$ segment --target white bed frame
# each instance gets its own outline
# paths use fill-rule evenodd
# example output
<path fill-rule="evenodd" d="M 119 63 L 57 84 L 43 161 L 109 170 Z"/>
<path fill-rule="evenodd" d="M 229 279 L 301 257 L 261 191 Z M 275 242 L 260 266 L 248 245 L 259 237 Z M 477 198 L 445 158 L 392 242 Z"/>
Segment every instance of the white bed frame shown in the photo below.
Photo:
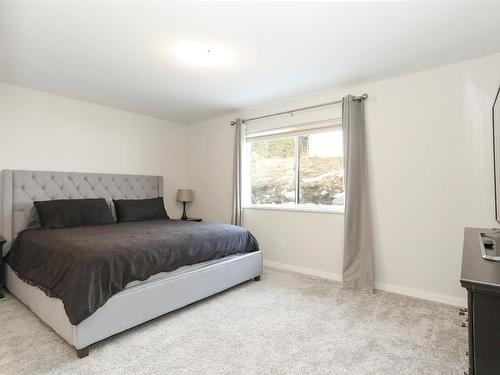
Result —
<path fill-rule="evenodd" d="M 144 282 L 135 283 L 112 297 L 92 315 L 77 325 L 72 325 L 67 317 L 61 300 L 49 297 L 39 289 L 24 282 L 7 265 L 5 284 L 8 290 L 35 313 L 41 319 L 76 349 L 79 358 L 87 356 L 91 344 L 214 294 L 251 279 L 259 280 L 262 272 L 262 251 L 238 255 L 196 265 L 184 267 L 178 270 L 153 277 Z M 3 170 L 1 183 L 2 235 L 7 241 L 6 252 L 19 232 L 30 225 L 30 221 L 36 219 L 33 201 L 38 200 L 73 198 L 89 198 L 102 197 L 109 201 L 114 198 L 149 198 L 162 196 L 163 190 L 162 177 L 55 172 L 18 171 Z"/>

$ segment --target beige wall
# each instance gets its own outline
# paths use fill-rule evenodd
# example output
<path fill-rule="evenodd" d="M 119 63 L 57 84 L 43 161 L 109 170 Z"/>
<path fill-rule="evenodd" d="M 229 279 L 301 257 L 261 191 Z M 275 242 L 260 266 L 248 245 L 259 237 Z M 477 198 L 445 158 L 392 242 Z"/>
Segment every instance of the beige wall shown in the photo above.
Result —
<path fill-rule="evenodd" d="M 186 128 L 171 122 L 101 106 L 86 102 L 10 85 L 0 84 L 0 169 L 18 169 L 138 174 L 160 175 L 164 177 L 165 196 L 168 212 L 176 218 L 180 214 L 175 197 L 175 189 L 186 186 L 186 167 L 183 163 L 185 159 Z"/>
<path fill-rule="evenodd" d="M 500 79 L 500 54 L 382 81 L 329 91 L 251 109 L 223 117 L 191 125 L 188 129 L 189 187 L 195 190 L 196 197 L 190 209 L 190 215 L 203 217 L 209 221 L 226 222 L 230 221 L 233 136 L 229 121 L 239 116 L 245 117 L 329 101 L 347 94 L 369 93 L 366 109 L 371 190 L 373 198 L 376 279 L 378 288 L 456 304 L 464 303 L 465 294 L 459 283 L 461 260 L 463 228 L 467 226 L 486 227 L 497 226 L 494 216 L 491 107 Z M 341 273 L 343 214 L 253 210 L 245 209 L 244 224 L 257 236 L 265 255 L 265 260 L 284 267 L 337 279 Z M 287 250 L 280 250 L 280 240 L 286 240 Z"/>

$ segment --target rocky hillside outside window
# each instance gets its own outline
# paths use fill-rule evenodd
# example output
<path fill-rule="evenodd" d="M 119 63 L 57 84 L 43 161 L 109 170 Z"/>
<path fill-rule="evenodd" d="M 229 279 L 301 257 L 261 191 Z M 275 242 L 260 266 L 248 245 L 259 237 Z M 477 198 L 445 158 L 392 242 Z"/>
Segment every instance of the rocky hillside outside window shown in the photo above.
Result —
<path fill-rule="evenodd" d="M 342 158 L 343 152 L 341 127 L 337 126 L 322 129 L 318 131 L 295 133 L 291 135 L 284 134 L 266 139 L 258 139 L 247 141 L 248 153 L 250 187 L 249 192 L 251 196 L 249 200 L 252 205 L 329 206 L 343 206 L 344 202 L 343 169 Z"/>

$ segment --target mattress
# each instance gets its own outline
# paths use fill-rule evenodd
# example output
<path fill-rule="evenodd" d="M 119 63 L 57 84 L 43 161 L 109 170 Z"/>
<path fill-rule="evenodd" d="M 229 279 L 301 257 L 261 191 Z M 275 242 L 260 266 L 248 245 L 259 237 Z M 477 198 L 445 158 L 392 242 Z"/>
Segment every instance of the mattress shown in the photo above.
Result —
<path fill-rule="evenodd" d="M 9 254 L 8 261 L 10 266 L 22 280 L 41 289 L 48 295 L 62 300 L 67 314 L 72 324 L 76 325 L 93 314 L 114 295 L 124 290 L 129 283 L 136 280 L 147 280 L 152 276 L 162 272 L 171 272 L 183 266 L 196 264 L 236 254 L 258 251 L 258 243 L 249 231 L 243 228 L 231 225 L 187 222 L 172 220 L 150 220 L 138 222 L 128 222 L 105 225 L 87 226 L 47 230 L 29 229 L 19 234 Z"/>

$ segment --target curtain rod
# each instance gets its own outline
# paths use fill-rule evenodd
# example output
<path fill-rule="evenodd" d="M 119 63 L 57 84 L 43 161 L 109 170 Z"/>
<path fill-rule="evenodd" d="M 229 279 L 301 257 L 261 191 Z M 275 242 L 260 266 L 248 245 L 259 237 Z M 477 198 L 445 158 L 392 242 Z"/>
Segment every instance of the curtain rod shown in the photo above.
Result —
<path fill-rule="evenodd" d="M 297 112 L 307 110 L 338 104 L 342 103 L 343 99 L 340 99 L 333 101 L 305 107 L 303 107 L 291 110 L 275 113 L 270 114 L 242 120 L 243 123 L 273 117 Z M 367 99 L 368 95 L 366 93 L 359 96 L 353 97 L 353 101 L 361 102 Z M 234 125 L 237 123 L 233 120 L 230 125 Z"/>

